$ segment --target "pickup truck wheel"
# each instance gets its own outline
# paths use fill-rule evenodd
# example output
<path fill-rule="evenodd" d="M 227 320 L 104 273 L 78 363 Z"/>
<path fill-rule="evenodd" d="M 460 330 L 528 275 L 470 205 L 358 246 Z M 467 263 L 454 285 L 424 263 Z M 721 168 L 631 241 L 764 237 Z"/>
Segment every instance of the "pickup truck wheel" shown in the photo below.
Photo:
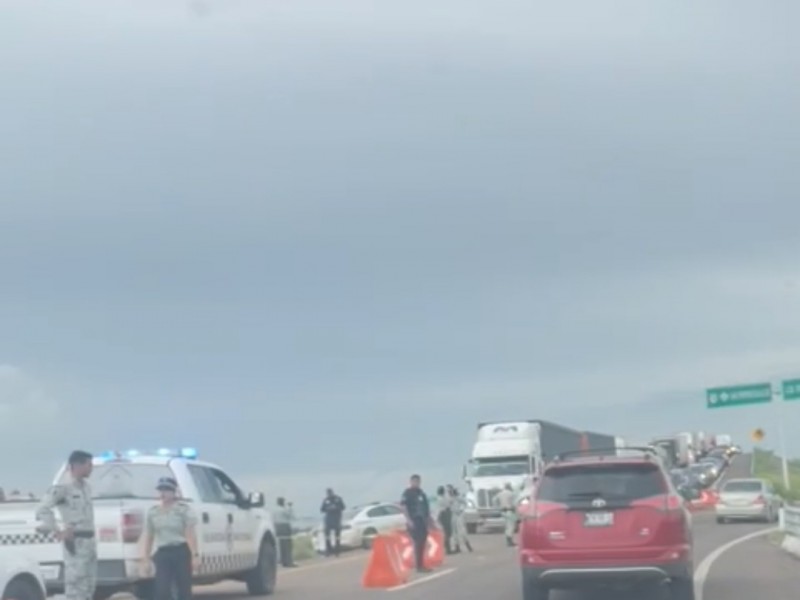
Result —
<path fill-rule="evenodd" d="M 18 577 L 9 583 L 3 593 L 2 600 L 45 600 L 45 597 L 40 589 L 33 583 L 25 579 Z"/>
<path fill-rule="evenodd" d="M 257 565 L 250 571 L 246 575 L 246 582 L 248 593 L 256 596 L 273 594 L 276 586 L 277 568 L 277 557 L 274 545 L 265 539 L 261 544 Z"/>

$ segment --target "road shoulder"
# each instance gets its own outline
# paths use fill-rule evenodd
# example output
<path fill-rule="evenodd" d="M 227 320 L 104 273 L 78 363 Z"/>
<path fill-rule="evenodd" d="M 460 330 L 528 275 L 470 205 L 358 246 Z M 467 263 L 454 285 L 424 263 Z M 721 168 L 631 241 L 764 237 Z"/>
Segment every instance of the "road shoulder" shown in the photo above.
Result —
<path fill-rule="evenodd" d="M 771 600 L 797 600 L 800 583 L 800 572 L 797 560 L 789 556 L 769 541 L 766 536 L 760 536 L 729 548 L 711 567 L 705 582 L 702 596 L 704 600 L 728 600 L 732 598 L 767 598 Z"/>

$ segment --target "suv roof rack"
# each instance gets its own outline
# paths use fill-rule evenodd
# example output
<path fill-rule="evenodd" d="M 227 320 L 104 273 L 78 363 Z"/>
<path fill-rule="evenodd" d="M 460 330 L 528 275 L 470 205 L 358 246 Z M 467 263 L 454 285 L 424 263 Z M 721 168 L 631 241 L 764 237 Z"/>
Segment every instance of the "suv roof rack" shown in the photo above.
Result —
<path fill-rule="evenodd" d="M 639 446 L 620 447 L 610 447 L 582 450 L 564 452 L 556 455 L 553 462 L 563 462 L 568 459 L 573 458 L 579 458 L 596 456 L 601 459 L 608 456 L 615 458 L 620 458 L 621 453 L 629 451 L 638 451 L 648 460 L 658 457 L 657 451 L 653 447 Z"/>

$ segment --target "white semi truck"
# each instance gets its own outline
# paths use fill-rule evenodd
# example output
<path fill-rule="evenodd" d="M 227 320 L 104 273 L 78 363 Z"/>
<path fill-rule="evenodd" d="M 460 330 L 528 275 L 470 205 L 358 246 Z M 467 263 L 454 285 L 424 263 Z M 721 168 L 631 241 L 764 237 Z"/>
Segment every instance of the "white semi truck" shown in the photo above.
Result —
<path fill-rule="evenodd" d="M 715 437 L 715 445 L 718 447 L 728 447 L 733 445 L 732 438 L 729 434 L 717 434 Z"/>
<path fill-rule="evenodd" d="M 591 449 L 608 449 L 611 454 L 615 453 L 615 436 L 580 431 L 542 420 L 480 423 L 470 459 L 464 469 L 464 477 L 467 487 L 465 519 L 468 531 L 473 534 L 480 526 L 489 528 L 502 527 L 504 522 L 501 512 L 495 502 L 496 495 L 509 483 L 521 497 L 541 473 L 544 465 L 561 453 Z"/>
<path fill-rule="evenodd" d="M 675 439 L 678 441 L 679 465 L 683 467 L 691 466 L 696 460 L 696 450 L 694 446 L 694 435 L 689 432 L 682 432 L 675 435 Z"/>

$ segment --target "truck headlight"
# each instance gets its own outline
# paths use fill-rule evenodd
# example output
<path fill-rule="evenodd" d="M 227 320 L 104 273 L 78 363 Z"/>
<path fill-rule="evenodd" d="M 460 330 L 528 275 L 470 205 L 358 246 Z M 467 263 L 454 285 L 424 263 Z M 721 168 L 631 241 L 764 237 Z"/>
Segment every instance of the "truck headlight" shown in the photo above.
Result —
<path fill-rule="evenodd" d="M 526 497 L 521 498 L 518 503 L 518 505 L 523 506 L 528 505 L 530 502 L 530 498 L 526 496 Z"/>
<path fill-rule="evenodd" d="M 475 508 L 476 506 L 475 502 L 471 499 L 467 499 L 466 502 L 467 509 L 468 508 Z"/>

